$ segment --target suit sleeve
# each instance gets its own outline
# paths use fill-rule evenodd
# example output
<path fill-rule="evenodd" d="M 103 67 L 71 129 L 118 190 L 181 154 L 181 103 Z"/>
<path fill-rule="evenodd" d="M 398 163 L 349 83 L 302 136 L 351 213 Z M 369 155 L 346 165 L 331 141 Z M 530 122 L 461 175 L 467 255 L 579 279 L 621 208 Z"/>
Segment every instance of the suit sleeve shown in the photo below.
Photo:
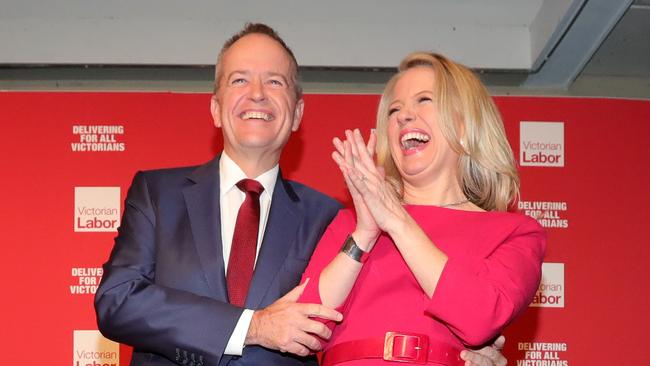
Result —
<path fill-rule="evenodd" d="M 95 297 L 95 307 L 99 331 L 108 338 L 130 345 L 138 349 L 159 354 L 178 364 L 188 360 L 203 361 L 203 365 L 217 365 L 224 352 L 225 347 L 241 313 L 242 309 L 220 301 L 188 292 L 158 285 L 154 282 L 156 266 L 155 259 L 156 226 L 155 205 L 152 201 L 144 173 L 137 173 L 126 198 L 124 213 L 112 253 L 104 268 L 104 275 Z"/>
<path fill-rule="evenodd" d="M 484 344 L 501 331 L 504 327 L 525 310 L 531 301 L 539 285 L 541 276 L 541 268 L 546 246 L 546 235 L 542 228 L 532 219 L 526 218 L 490 255 L 479 260 L 470 260 L 466 258 L 450 258 L 444 268 L 434 293 L 426 310 L 428 314 L 442 321 L 467 345 L 476 346 Z"/>

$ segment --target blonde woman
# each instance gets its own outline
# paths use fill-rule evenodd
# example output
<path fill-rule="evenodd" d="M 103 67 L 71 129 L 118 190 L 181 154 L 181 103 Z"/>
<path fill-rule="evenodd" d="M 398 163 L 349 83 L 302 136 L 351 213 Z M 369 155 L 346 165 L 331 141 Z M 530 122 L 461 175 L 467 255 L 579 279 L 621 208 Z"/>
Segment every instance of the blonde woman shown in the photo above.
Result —
<path fill-rule="evenodd" d="M 438 54 L 414 53 L 404 59 L 397 74 L 387 84 L 378 109 L 377 127 L 366 144 L 358 130 L 345 132 L 345 141 L 335 139 L 333 158 L 341 169 L 354 203 L 354 210 L 342 210 L 331 224 L 317 247 L 302 279 L 310 278 L 299 301 L 320 303 L 338 310 L 344 315 L 341 323 L 325 322 L 334 330 L 330 339 L 324 346 L 322 364 L 373 365 L 393 361 L 447 365 L 462 365 L 459 355 L 461 348 L 488 344 L 529 305 L 539 283 L 546 241 L 542 228 L 531 218 L 506 211 L 518 194 L 519 181 L 512 152 L 507 142 L 499 114 L 485 88 L 470 70 Z"/>

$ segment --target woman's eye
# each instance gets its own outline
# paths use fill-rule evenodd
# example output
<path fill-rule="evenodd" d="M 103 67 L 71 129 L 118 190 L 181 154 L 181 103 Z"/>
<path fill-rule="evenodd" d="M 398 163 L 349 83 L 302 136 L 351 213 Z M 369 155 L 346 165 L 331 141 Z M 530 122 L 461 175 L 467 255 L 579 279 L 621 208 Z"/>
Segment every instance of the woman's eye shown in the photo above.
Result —
<path fill-rule="evenodd" d="M 388 116 L 390 116 L 399 111 L 399 108 L 390 108 L 388 111 Z"/>
<path fill-rule="evenodd" d="M 432 98 L 427 96 L 422 96 L 418 99 L 418 103 L 419 101 L 420 103 L 432 101 Z"/>

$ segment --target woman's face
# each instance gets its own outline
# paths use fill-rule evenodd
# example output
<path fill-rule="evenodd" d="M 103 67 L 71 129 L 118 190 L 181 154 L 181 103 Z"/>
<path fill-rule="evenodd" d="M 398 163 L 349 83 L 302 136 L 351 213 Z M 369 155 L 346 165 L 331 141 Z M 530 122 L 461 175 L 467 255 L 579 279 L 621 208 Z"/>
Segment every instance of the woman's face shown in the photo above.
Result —
<path fill-rule="evenodd" d="M 404 72 L 395 84 L 388 110 L 389 115 L 387 136 L 392 157 L 403 181 L 415 186 L 434 183 L 437 178 L 456 174 L 458 156 L 450 147 L 443 135 L 439 125 L 439 115 L 434 90 L 435 76 L 433 69 L 426 67 L 415 67 Z"/>

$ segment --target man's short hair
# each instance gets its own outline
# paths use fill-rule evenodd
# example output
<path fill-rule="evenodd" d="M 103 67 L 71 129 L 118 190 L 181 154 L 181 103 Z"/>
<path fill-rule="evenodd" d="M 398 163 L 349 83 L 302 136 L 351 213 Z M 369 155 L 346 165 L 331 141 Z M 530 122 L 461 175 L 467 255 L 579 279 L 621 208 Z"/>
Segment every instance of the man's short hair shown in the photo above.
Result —
<path fill-rule="evenodd" d="M 237 41 L 245 36 L 252 34 L 259 34 L 267 36 L 274 40 L 285 50 L 291 61 L 291 71 L 290 80 L 292 88 L 294 89 L 297 100 L 302 97 L 302 89 L 299 80 L 299 73 L 297 61 L 292 51 L 274 29 L 267 25 L 262 23 L 246 23 L 244 28 L 227 40 L 224 44 L 218 56 L 215 73 L 214 93 L 216 93 L 218 90 L 222 76 L 221 64 L 224 55 L 231 46 Z"/>

